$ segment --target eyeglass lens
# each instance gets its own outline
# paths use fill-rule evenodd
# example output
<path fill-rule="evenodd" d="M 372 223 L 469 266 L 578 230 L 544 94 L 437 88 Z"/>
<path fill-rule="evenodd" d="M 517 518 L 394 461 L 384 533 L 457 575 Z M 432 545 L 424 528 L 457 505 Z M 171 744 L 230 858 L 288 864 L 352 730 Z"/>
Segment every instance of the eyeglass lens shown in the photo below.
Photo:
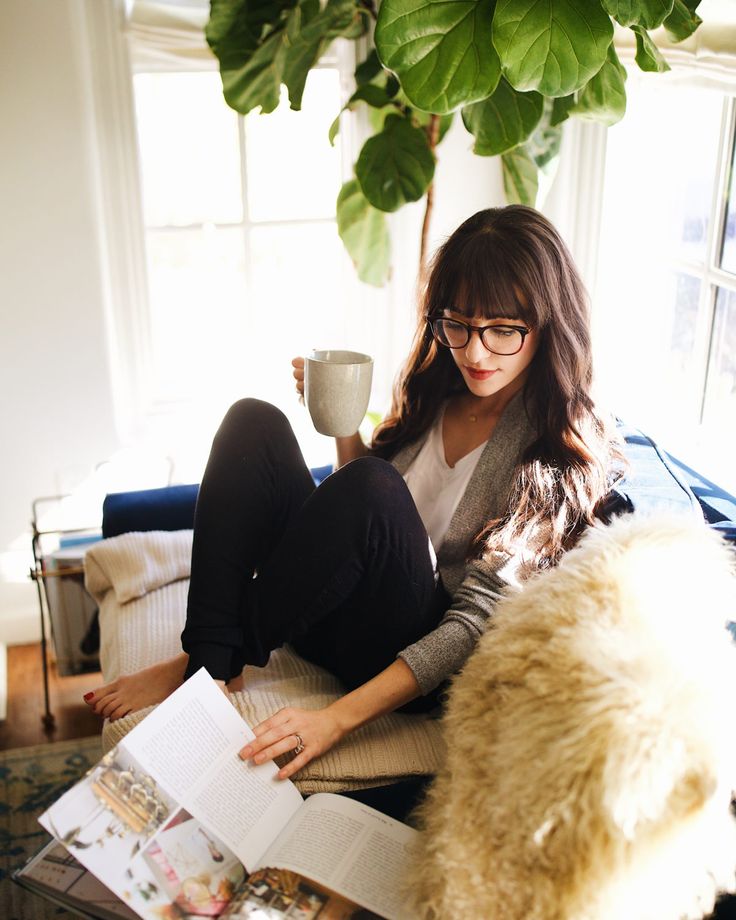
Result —
<path fill-rule="evenodd" d="M 518 352 L 523 344 L 523 336 L 521 332 L 511 327 L 501 325 L 485 327 L 481 335 L 481 339 L 485 347 L 490 351 L 499 355 L 512 355 Z M 433 327 L 438 338 L 441 343 L 451 348 L 464 348 L 468 343 L 472 331 L 464 324 L 451 320 L 441 318 L 433 320 Z"/>

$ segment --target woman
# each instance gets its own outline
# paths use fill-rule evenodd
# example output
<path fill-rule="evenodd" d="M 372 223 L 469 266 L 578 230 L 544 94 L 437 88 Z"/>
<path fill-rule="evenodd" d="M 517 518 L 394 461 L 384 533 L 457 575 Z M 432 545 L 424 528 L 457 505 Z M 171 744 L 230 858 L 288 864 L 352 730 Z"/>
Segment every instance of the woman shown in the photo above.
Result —
<path fill-rule="evenodd" d="M 266 403 L 246 399 L 231 408 L 215 438 L 197 503 L 189 599 L 181 655 L 86 695 L 94 710 L 113 719 L 163 698 L 202 665 L 224 686 L 237 688 L 244 665 L 265 665 L 270 651 L 288 641 L 305 657 L 338 674 L 348 690 L 339 701 L 318 712 L 286 707 L 254 729 L 257 738 L 241 752 L 258 763 L 293 750 L 297 754 L 278 774 L 287 778 L 359 726 L 395 708 L 426 709 L 436 706 L 441 688 L 472 651 L 501 592 L 538 569 L 555 563 L 599 513 L 620 457 L 614 439 L 595 412 L 591 396 L 591 351 L 585 291 L 563 241 L 543 215 L 522 205 L 482 211 L 465 221 L 438 251 L 431 268 L 415 343 L 397 386 L 390 414 L 378 427 L 368 448 L 357 434 L 337 441 L 338 469 L 316 490 L 285 416 Z M 297 389 L 303 391 L 303 359 L 294 359 Z"/>

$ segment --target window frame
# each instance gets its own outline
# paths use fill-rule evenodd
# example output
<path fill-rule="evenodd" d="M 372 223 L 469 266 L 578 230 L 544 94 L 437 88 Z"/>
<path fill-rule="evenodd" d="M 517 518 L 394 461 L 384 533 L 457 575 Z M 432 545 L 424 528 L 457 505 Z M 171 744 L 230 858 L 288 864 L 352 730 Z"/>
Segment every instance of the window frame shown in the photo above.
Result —
<path fill-rule="evenodd" d="M 128 12 L 126 0 L 113 0 L 109 3 L 85 3 L 80 16 L 81 41 L 88 52 L 83 62 L 87 95 L 88 122 L 100 233 L 98 258 L 102 274 L 107 332 L 107 350 L 115 404 L 115 426 L 122 441 L 135 440 L 143 421 L 155 419 L 182 406 L 175 401 L 152 398 L 154 382 L 152 332 L 146 249 L 146 226 L 143 213 L 134 88 L 135 65 L 126 26 Z M 325 62 L 316 66 L 338 68 L 343 99 L 350 95 L 356 56 L 365 51 L 364 43 L 335 41 Z M 342 151 L 342 182 L 350 177 L 355 153 L 368 129 L 359 119 L 341 115 Z M 187 71 L 218 71 L 216 59 L 194 60 L 190 66 L 171 63 L 150 70 Z M 253 226 L 266 227 L 271 221 L 251 221 L 244 203 L 242 227 L 246 240 Z M 238 115 L 238 131 L 242 171 L 245 172 L 244 117 Z M 390 330 L 389 352 L 396 351 L 395 339 L 403 337 L 403 323 Z M 272 222 L 280 224 L 305 223 L 302 219 Z M 242 192 L 245 197 L 247 176 L 241 175 Z M 334 224 L 335 218 L 309 219 Z M 393 292 L 387 291 L 387 301 L 393 301 Z"/>
<path fill-rule="evenodd" d="M 726 95 L 723 101 L 716 173 L 712 195 L 708 231 L 706 239 L 705 254 L 702 265 L 680 257 L 672 259 L 673 270 L 697 277 L 701 283 L 696 340 L 696 345 L 700 386 L 700 406 L 697 422 L 700 426 L 704 425 L 710 375 L 712 371 L 712 362 L 718 295 L 720 288 L 736 293 L 736 274 L 727 272 L 720 267 L 727 219 L 730 168 L 736 141 L 736 95 Z"/>
<path fill-rule="evenodd" d="M 639 424 L 667 450 L 673 452 L 681 461 L 734 491 L 736 484 L 720 460 L 721 445 L 729 440 L 729 421 L 721 412 L 717 417 L 709 414 L 710 387 L 716 367 L 714 363 L 718 341 L 718 300 L 720 291 L 736 295 L 736 272 L 730 273 L 719 267 L 726 226 L 731 159 L 736 143 L 736 72 L 723 80 L 704 79 L 692 70 L 663 74 L 642 74 L 631 62 L 627 62 L 629 73 L 627 93 L 633 100 L 637 86 L 647 81 L 672 80 L 670 91 L 684 88 L 717 93 L 721 97 L 720 122 L 716 122 L 717 146 L 714 158 L 715 168 L 707 202 L 708 224 L 702 255 L 693 259 L 676 252 L 657 264 L 675 279 L 678 275 L 693 278 L 699 285 L 699 292 L 692 353 L 692 390 L 697 396 L 679 431 L 665 421 L 659 429 L 651 407 L 644 411 L 641 418 L 626 419 L 632 423 Z M 610 269 L 601 247 L 605 243 L 604 223 L 606 219 L 604 202 L 607 177 L 608 140 L 605 136 L 602 147 L 587 145 L 587 151 L 600 165 L 600 186 L 589 190 L 578 187 L 575 201 L 584 205 L 586 194 L 592 196 L 591 208 L 598 230 L 594 244 L 587 248 L 596 250 L 591 272 L 586 278 L 592 301 L 594 357 L 601 373 L 602 353 L 605 348 L 605 330 L 615 324 L 615 316 L 601 286 Z M 615 413 L 626 411 L 616 404 L 610 374 L 602 375 L 598 382 L 607 398 L 606 407 Z"/>
<path fill-rule="evenodd" d="M 144 216 L 142 225 L 144 258 L 148 252 L 149 240 L 159 234 L 163 237 L 181 231 L 202 231 L 211 226 L 215 229 L 237 231 L 241 236 L 241 252 L 244 267 L 245 295 L 242 302 L 242 312 L 234 318 L 241 327 L 248 328 L 256 316 L 264 311 L 255 305 L 250 286 L 253 278 L 251 242 L 254 232 L 267 228 L 330 226 L 336 227 L 336 215 L 255 219 L 251 217 L 248 190 L 247 119 L 265 117 L 256 113 L 246 116 L 233 111 L 236 121 L 240 190 L 240 219 L 226 222 L 206 221 L 183 224 L 146 224 Z M 313 69 L 334 71 L 338 76 L 341 100 L 349 95 L 349 85 L 355 68 L 353 43 L 335 43 L 332 49 Z M 150 386 L 141 412 L 150 417 L 181 411 L 191 404 L 191 396 L 185 393 L 168 393 L 158 390 L 155 383 L 156 377 L 151 370 L 146 376 Z M 155 360 L 156 343 L 153 328 L 155 308 L 150 299 L 150 287 L 147 286 L 145 302 L 146 312 L 144 320 L 148 336 L 148 353 Z M 340 146 L 340 182 L 350 175 L 353 147 L 347 130 Z M 162 69 L 142 68 L 130 74 L 132 94 L 135 100 L 135 78 L 142 74 L 162 74 Z M 164 73 L 218 73 L 215 66 L 204 71 L 200 68 L 167 68 Z M 136 168 L 139 169 L 139 154 L 136 146 Z M 347 127 L 344 117 L 342 127 Z M 137 134 L 137 122 L 133 127 Z M 140 373 L 139 367 L 134 373 Z"/>

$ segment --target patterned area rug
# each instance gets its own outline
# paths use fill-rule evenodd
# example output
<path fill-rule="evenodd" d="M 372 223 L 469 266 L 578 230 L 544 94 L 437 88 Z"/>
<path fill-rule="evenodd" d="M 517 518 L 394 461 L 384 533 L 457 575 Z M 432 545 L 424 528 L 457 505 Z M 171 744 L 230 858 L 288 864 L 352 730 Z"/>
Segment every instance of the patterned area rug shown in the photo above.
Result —
<path fill-rule="evenodd" d="M 22 864 L 50 838 L 36 820 L 39 815 L 102 757 L 101 740 L 98 736 L 78 740 L 50 743 L 0 752 L 0 919 L 5 920 L 47 920 L 73 917 L 71 913 L 48 903 L 38 896 L 22 889 L 10 880 L 13 871 Z"/>

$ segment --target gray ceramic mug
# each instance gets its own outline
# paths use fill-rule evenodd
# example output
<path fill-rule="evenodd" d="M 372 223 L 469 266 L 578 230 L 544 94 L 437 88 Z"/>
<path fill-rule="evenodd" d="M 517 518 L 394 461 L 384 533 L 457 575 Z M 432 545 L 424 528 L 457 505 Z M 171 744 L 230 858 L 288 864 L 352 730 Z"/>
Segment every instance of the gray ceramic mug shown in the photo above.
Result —
<path fill-rule="evenodd" d="M 373 367 L 373 361 L 370 356 L 357 352 L 341 350 L 315 350 L 305 361 L 305 400 L 315 428 L 319 433 L 334 437 L 347 437 L 356 433 L 366 413 L 370 396 Z"/>

